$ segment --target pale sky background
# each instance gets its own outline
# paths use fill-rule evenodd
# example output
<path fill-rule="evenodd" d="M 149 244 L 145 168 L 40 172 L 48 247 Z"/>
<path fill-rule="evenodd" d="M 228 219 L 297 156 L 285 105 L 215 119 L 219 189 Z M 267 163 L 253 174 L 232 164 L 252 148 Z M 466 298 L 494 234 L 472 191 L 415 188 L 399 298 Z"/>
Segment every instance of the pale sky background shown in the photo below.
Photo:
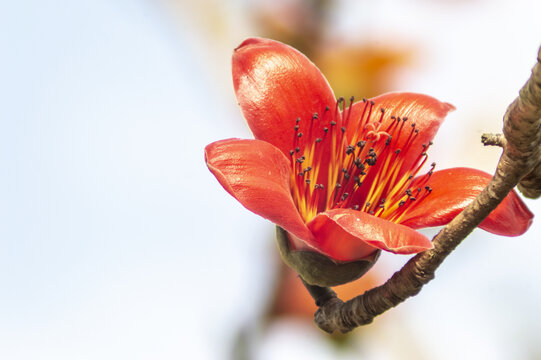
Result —
<path fill-rule="evenodd" d="M 148 0 L 40 1 L 0 1 L 0 212 L 0 359 L 228 359 L 236 332 L 242 327 L 250 328 L 254 359 L 541 359 L 541 309 L 541 226 L 538 221 L 521 238 L 504 238 L 477 231 L 440 267 L 435 280 L 418 295 L 358 331 L 358 347 L 337 353 L 313 324 L 290 321 L 277 322 L 264 334 L 254 324 L 268 296 L 275 250 L 272 238 L 273 225 L 247 211 L 221 188 L 203 163 L 203 146 L 226 137 L 251 137 L 234 99 L 230 78 L 230 56 L 233 48 L 254 32 L 246 17 L 249 1 L 211 2 L 225 17 L 226 32 L 212 33 L 207 25 L 214 17 L 195 8 L 192 2 L 178 1 L 175 13 L 168 3 Z M 538 18 L 541 8 L 538 1 L 426 1 L 340 1 L 334 31 L 350 41 L 414 41 L 424 46 L 423 64 L 400 75 L 396 90 L 426 92 L 458 107 L 441 129 L 430 157 L 439 167 L 470 166 L 493 172 L 499 151 L 480 146 L 480 134 L 501 129 L 501 116 L 530 74 L 541 40 Z M 391 275 L 408 258 L 386 254 L 377 266 L 380 273 Z M 541 217 L 541 202 L 526 201 L 537 217 Z"/>

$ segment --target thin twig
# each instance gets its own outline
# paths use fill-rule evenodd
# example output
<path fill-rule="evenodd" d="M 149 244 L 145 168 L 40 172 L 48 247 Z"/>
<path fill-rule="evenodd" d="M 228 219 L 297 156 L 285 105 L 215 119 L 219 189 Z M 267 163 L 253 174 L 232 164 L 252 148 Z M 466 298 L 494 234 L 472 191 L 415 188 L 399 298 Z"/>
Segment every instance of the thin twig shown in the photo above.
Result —
<path fill-rule="evenodd" d="M 487 134 L 483 134 L 481 138 L 481 142 L 486 146 L 498 146 L 504 148 L 506 143 L 505 137 L 501 134 L 493 134 L 485 133 Z"/>
<path fill-rule="evenodd" d="M 435 271 L 444 260 L 489 214 L 524 177 L 521 187 L 535 190 L 535 185 L 540 194 L 539 184 L 541 177 L 541 51 L 540 48 L 537 63 L 533 69 L 531 77 L 520 91 L 519 97 L 509 106 L 504 118 L 504 138 L 499 136 L 492 137 L 491 144 L 502 146 L 504 150 L 497 167 L 494 177 L 478 197 L 433 238 L 434 248 L 419 254 L 411 259 L 383 285 L 368 291 L 346 302 L 342 302 L 331 289 L 307 286 L 310 293 L 318 303 L 319 308 L 314 315 L 316 324 L 323 330 L 331 333 L 337 330 L 344 333 L 350 331 L 358 326 L 370 323 L 377 316 L 402 302 L 409 297 L 416 295 L 424 285 L 434 278 Z"/>

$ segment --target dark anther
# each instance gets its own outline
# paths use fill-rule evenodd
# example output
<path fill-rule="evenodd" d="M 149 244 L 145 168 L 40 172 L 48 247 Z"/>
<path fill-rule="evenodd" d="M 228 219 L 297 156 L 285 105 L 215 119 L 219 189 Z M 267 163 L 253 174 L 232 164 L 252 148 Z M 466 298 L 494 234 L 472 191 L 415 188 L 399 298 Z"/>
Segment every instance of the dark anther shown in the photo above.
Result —
<path fill-rule="evenodd" d="M 345 151 L 347 155 L 349 155 L 353 153 L 355 149 L 355 147 L 351 145 L 349 145 L 346 147 L 346 151 Z"/>
<path fill-rule="evenodd" d="M 314 186 L 314 189 L 318 189 L 319 188 L 319 184 L 316 183 Z"/>
<path fill-rule="evenodd" d="M 338 189 L 339 188 L 341 188 L 341 184 L 340 183 L 336 183 L 335 187 Z"/>
<path fill-rule="evenodd" d="M 400 122 L 401 118 L 399 117 L 397 117 L 397 122 Z"/>
<path fill-rule="evenodd" d="M 398 205 L 401 206 L 403 206 L 405 203 L 405 201 L 401 200 Z"/>
<path fill-rule="evenodd" d="M 358 143 L 357 141 L 357 146 L 362 149 L 366 144 L 366 141 L 359 141 Z"/>
<path fill-rule="evenodd" d="M 408 177 L 408 181 L 409 180 L 413 179 L 413 175 L 409 175 Z"/>
<path fill-rule="evenodd" d="M 297 153 L 300 151 L 300 147 L 296 147 L 295 150 Z"/>
<path fill-rule="evenodd" d="M 294 154 L 294 150 L 290 150 L 289 152 L 291 156 L 292 155 Z"/>
<path fill-rule="evenodd" d="M 329 111 L 330 110 L 329 106 L 326 106 L 325 109 L 325 111 Z"/>
<path fill-rule="evenodd" d="M 324 185 L 323 184 L 319 184 L 319 187 L 320 189 L 324 189 Z"/>
<path fill-rule="evenodd" d="M 345 172 L 344 177 L 347 181 L 350 177 L 350 174 L 346 173 Z"/>
<path fill-rule="evenodd" d="M 350 102 L 353 102 L 354 100 L 354 96 L 351 96 L 350 98 Z"/>
<path fill-rule="evenodd" d="M 375 157 L 371 158 L 369 158 L 365 160 L 368 165 L 370 166 L 374 166 L 376 164 L 377 158 Z"/>
<path fill-rule="evenodd" d="M 425 186 L 425 189 L 429 192 L 433 191 L 431 190 L 433 189 L 429 186 Z"/>
<path fill-rule="evenodd" d="M 322 139 L 320 138 L 316 138 L 315 142 L 318 143 L 322 141 Z"/>
<path fill-rule="evenodd" d="M 395 149 L 395 154 L 399 155 L 398 154 L 401 152 L 401 149 L 397 149 L 396 151 Z"/>
<path fill-rule="evenodd" d="M 361 170 L 360 175 L 364 176 L 365 174 L 366 176 L 366 172 L 362 171 Z"/>
<path fill-rule="evenodd" d="M 423 156 L 427 156 L 427 153 L 426 152 L 422 152 L 421 155 Z"/>
<path fill-rule="evenodd" d="M 415 128 L 416 124 L 414 123 L 412 123 L 411 126 L 413 128 Z"/>
<path fill-rule="evenodd" d="M 343 168 L 342 171 L 343 173 L 347 173 L 347 169 L 345 168 Z"/>
<path fill-rule="evenodd" d="M 365 102 L 368 100 L 366 98 L 362 98 L 362 101 Z"/>
<path fill-rule="evenodd" d="M 386 140 L 385 144 L 387 147 L 390 143 L 392 138 L 393 137 L 389 135 L 387 139 Z"/>
<path fill-rule="evenodd" d="M 329 129 L 326 127 L 324 127 L 323 130 L 326 134 L 327 133 Z"/>
<path fill-rule="evenodd" d="M 370 215 L 374 215 L 374 210 L 370 210 L 369 213 Z"/>
<path fill-rule="evenodd" d="M 297 125 L 300 121 L 301 120 L 300 117 L 296 119 L 296 120 Z"/>
<path fill-rule="evenodd" d="M 392 115 L 391 114 L 391 119 L 394 120 L 396 119 L 396 116 Z"/>
<path fill-rule="evenodd" d="M 366 202 L 365 206 L 368 207 L 370 207 L 371 203 L 370 205 L 370 202 Z"/>
<path fill-rule="evenodd" d="M 363 184 L 360 182 L 360 178 L 359 176 L 355 176 L 354 179 L 355 183 L 359 186 Z"/>
<path fill-rule="evenodd" d="M 298 159 L 297 157 L 296 162 L 301 163 L 304 161 L 304 158 L 302 157 L 299 158 Z"/>
<path fill-rule="evenodd" d="M 318 119 L 319 117 L 318 113 L 317 112 L 313 114 L 312 119 L 315 120 L 313 119 Z"/>
<path fill-rule="evenodd" d="M 343 97 L 339 97 L 337 100 L 337 101 L 339 104 L 343 102 L 344 100 L 344 98 Z"/>
<path fill-rule="evenodd" d="M 376 103 L 374 101 L 370 101 L 370 103 L 372 106 Z"/>
<path fill-rule="evenodd" d="M 433 145 L 433 142 L 431 141 L 429 141 L 429 145 Z"/>
<path fill-rule="evenodd" d="M 382 198 L 381 201 L 382 204 L 385 203 L 386 199 L 384 198 Z"/>
<path fill-rule="evenodd" d="M 304 170 L 307 172 L 311 171 L 313 169 L 311 168 L 313 167 L 309 166 Z"/>
<path fill-rule="evenodd" d="M 307 179 L 304 181 L 308 184 L 310 184 L 310 179 Z"/>
<path fill-rule="evenodd" d="M 296 132 L 299 128 L 299 125 L 295 125 L 295 127 L 294 128 Z"/>
<path fill-rule="evenodd" d="M 419 133 L 419 129 L 417 128 L 413 131 L 415 131 L 415 133 Z"/>
<path fill-rule="evenodd" d="M 404 122 L 408 120 L 408 117 L 403 117 L 403 119 L 402 119 Z"/>
<path fill-rule="evenodd" d="M 341 129 L 341 130 L 344 134 L 346 130 L 346 128 L 342 126 Z"/>
<path fill-rule="evenodd" d="M 417 199 L 414 197 L 410 197 L 409 199 L 410 201 L 414 201 Z"/>
<path fill-rule="evenodd" d="M 431 167 L 435 167 L 436 165 L 436 164 L 434 161 L 431 165 Z"/>
<path fill-rule="evenodd" d="M 347 198 L 349 194 L 348 193 L 344 193 L 342 197 L 341 198 L 342 202 L 343 201 Z"/>
<path fill-rule="evenodd" d="M 380 204 L 379 207 L 383 209 L 385 208 L 385 205 L 384 204 Z"/>
<path fill-rule="evenodd" d="M 381 113 L 384 113 L 385 111 L 386 110 L 382 107 L 383 108 L 380 108 Z"/>
<path fill-rule="evenodd" d="M 405 192 L 408 196 L 412 196 L 412 192 L 411 189 L 407 189 Z"/>
<path fill-rule="evenodd" d="M 297 135 L 299 138 L 302 137 L 303 133 L 301 132 L 300 131 Z"/>
<path fill-rule="evenodd" d="M 427 144 L 422 144 L 422 146 L 425 150 L 427 146 Z"/>
<path fill-rule="evenodd" d="M 331 121 L 330 124 L 332 126 L 336 125 L 336 122 L 335 121 Z"/>

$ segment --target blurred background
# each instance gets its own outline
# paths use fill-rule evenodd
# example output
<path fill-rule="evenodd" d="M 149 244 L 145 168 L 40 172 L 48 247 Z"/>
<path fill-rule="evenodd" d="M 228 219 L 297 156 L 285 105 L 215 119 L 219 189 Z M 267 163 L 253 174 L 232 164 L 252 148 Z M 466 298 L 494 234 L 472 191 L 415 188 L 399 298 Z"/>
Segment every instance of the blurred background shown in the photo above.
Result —
<path fill-rule="evenodd" d="M 231 51 L 247 36 L 264 36 L 284 41 L 306 53 L 324 71 L 337 96 L 371 97 L 383 92 L 403 90 L 427 93 L 457 106 L 441 129 L 429 154 L 439 167 L 472 166 L 493 173 L 500 150 L 481 146 L 482 132 L 500 132 L 502 115 L 530 74 L 541 40 L 538 18 L 541 2 L 522 0 L 410 0 L 406 1 L 302 0 L 151 0 L 37 1 L 0 1 L 0 312 L 0 359 L 405 359 L 541 359 L 541 261 L 541 224 L 536 220 L 527 234 L 518 238 L 497 237 L 477 229 L 444 263 L 433 280 L 420 294 L 347 336 L 327 336 L 311 322 L 315 307 L 295 276 L 281 264 L 274 244 L 274 225 L 248 212 L 222 189 L 203 163 L 203 147 L 210 142 L 229 137 L 252 137 L 233 98 L 230 64 Z M 362 281 L 337 289 L 345 299 L 383 282 L 409 258 L 386 253 Z M 541 202 L 525 201 L 536 215 L 541 217 Z"/>

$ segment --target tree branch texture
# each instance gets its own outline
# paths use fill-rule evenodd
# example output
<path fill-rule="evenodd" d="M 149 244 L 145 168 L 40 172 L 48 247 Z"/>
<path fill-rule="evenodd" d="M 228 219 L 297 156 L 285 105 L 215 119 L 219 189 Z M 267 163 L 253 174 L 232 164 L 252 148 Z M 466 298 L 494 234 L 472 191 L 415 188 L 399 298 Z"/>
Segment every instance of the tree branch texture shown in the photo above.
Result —
<path fill-rule="evenodd" d="M 528 198 L 540 198 L 541 192 L 541 48 L 531 76 L 520 91 L 518 97 L 510 104 L 503 118 L 503 135 L 485 134 L 482 140 L 485 145 L 493 145 L 502 147 L 503 151 L 493 178 L 477 198 L 433 238 L 433 249 L 418 254 L 410 260 L 384 284 L 368 291 L 346 302 L 340 300 L 332 289 L 315 286 L 304 283 L 319 308 L 314 317 L 316 324 L 323 330 L 330 333 L 337 331 L 345 333 L 359 326 L 371 323 L 374 318 L 412 296 L 418 294 L 424 285 L 434 278 L 435 271 L 444 260 L 503 200 L 515 186 Z"/>

